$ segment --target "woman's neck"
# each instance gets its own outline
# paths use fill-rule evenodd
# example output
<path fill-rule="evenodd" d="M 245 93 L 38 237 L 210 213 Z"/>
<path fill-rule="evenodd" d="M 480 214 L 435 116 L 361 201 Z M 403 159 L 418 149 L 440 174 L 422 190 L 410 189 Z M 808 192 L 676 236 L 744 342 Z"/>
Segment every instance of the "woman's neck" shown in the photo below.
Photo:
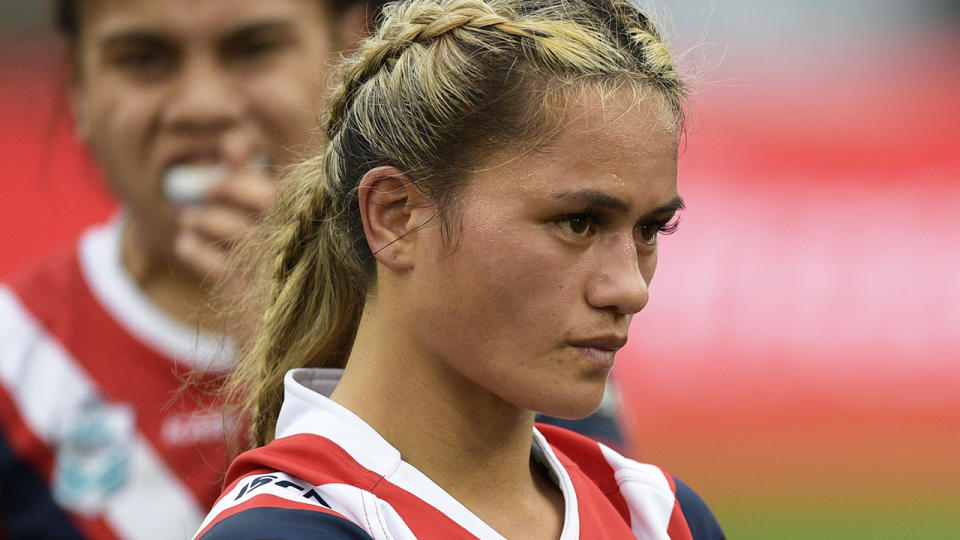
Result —
<path fill-rule="evenodd" d="M 404 460 L 418 469 L 504 536 L 530 538 L 558 538 L 563 522 L 563 498 L 558 488 L 531 459 L 534 412 L 520 409 L 481 388 L 443 363 L 426 358 L 389 325 L 381 325 L 365 311 L 344 375 L 331 397 L 360 416 L 401 452 Z"/>
<path fill-rule="evenodd" d="M 127 273 L 153 304 L 174 319 L 188 326 L 216 332 L 209 288 L 204 285 L 203 279 L 174 264 L 172 254 L 166 257 L 151 250 L 143 232 L 139 229 L 135 220 L 131 219 L 125 222 L 121 237 L 121 262 Z"/>

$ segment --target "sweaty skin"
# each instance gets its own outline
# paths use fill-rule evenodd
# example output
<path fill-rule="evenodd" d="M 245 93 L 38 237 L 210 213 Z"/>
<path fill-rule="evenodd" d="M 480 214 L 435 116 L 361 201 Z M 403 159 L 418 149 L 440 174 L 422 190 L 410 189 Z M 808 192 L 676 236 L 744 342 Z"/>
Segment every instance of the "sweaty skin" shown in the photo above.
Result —
<path fill-rule="evenodd" d="M 682 203 L 677 191 L 677 136 L 672 113 L 655 98 L 631 108 L 609 98 L 601 108 L 599 98 L 569 110 L 571 120 L 548 151 L 525 156 L 497 155 L 469 178 L 456 219 L 454 239 L 445 243 L 433 208 L 402 171 L 388 167 L 371 170 L 361 183 L 361 208 L 368 240 L 378 259 L 376 293 L 368 298 L 346 371 L 331 397 L 367 421 L 421 471 L 508 537 L 533 538 L 557 527 L 556 494 L 531 467 L 530 448 L 534 410 L 562 417 L 583 417 L 598 407 L 617 349 L 624 344 L 632 317 L 645 306 L 657 259 L 656 231 L 667 226 Z M 522 530 L 507 529 L 519 523 Z"/>

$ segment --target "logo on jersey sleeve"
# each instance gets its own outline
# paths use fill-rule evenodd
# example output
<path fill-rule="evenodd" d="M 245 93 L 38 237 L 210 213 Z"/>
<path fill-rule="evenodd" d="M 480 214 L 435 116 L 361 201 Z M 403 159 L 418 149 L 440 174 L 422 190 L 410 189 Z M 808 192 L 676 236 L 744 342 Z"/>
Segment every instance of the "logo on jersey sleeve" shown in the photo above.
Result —
<path fill-rule="evenodd" d="M 67 424 L 66 431 L 56 448 L 55 469 L 53 483 L 53 493 L 56 500 L 62 507 L 81 514 L 96 514 L 106 507 L 111 498 L 130 481 L 135 425 L 133 408 L 125 404 L 108 404 L 98 401 L 89 401 L 82 406 Z"/>
<path fill-rule="evenodd" d="M 266 491 L 276 495 L 281 495 L 285 498 L 294 500 L 295 495 L 328 508 L 332 508 L 319 494 L 313 486 L 306 486 L 292 480 L 284 474 L 281 478 L 274 474 L 256 476 L 242 484 L 237 495 L 233 497 L 233 501 L 238 501 L 259 491 Z M 271 486 L 268 490 L 261 490 L 266 486 Z"/>

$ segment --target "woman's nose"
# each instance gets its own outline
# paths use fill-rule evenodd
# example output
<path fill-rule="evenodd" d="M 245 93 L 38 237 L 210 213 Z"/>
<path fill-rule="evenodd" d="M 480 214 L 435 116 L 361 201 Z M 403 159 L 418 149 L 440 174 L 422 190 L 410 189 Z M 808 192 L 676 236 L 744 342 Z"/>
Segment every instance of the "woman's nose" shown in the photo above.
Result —
<path fill-rule="evenodd" d="M 628 239 L 618 239 L 603 246 L 602 256 L 597 257 L 597 267 L 587 285 L 587 300 L 590 305 L 598 309 L 613 309 L 624 315 L 631 315 L 643 310 L 649 298 L 648 280 L 641 269 L 641 259 L 648 256 L 655 257 L 655 252 L 649 255 L 638 253 L 637 247 L 632 237 Z"/>
<path fill-rule="evenodd" d="M 198 59 L 186 62 L 176 81 L 165 112 L 166 122 L 171 129 L 181 131 L 217 132 L 228 129 L 237 123 L 244 113 L 244 101 L 237 81 L 233 80 L 229 73 L 214 61 Z"/>

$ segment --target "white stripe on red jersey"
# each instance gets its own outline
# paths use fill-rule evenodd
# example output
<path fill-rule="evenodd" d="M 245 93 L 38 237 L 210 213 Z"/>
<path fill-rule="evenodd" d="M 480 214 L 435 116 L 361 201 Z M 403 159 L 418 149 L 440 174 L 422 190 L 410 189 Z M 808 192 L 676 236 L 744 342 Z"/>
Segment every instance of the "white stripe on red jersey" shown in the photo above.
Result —
<path fill-rule="evenodd" d="M 198 332 L 174 319 L 154 305 L 123 268 L 120 248 L 123 225 L 123 216 L 118 216 L 108 224 L 92 228 L 85 233 L 79 245 L 79 257 L 85 283 L 104 310 L 129 334 L 166 358 L 174 360 L 179 364 L 206 370 L 222 370 L 231 368 L 236 354 L 232 343 L 220 337 Z"/>
<path fill-rule="evenodd" d="M 353 527 L 336 533 L 345 538 L 404 539 L 503 538 L 498 533 L 416 468 L 402 460 L 400 453 L 357 415 L 325 397 L 334 387 L 341 371 L 326 369 L 296 369 L 285 377 L 285 397 L 277 426 L 277 439 L 264 447 L 244 453 L 232 464 L 227 476 L 227 488 L 198 531 L 197 539 L 216 540 L 223 538 L 294 538 L 303 534 L 334 535 L 332 527 Z M 532 433 L 532 454 L 549 470 L 565 500 L 564 524 L 561 539 L 639 538 L 661 540 L 687 540 L 693 538 L 678 501 L 672 477 L 656 467 L 632 461 L 591 440 L 558 427 L 541 425 Z M 723 538 L 717 526 L 715 535 L 701 538 Z"/>
<path fill-rule="evenodd" d="M 192 357 L 189 352 L 197 343 L 221 340 L 197 337 L 197 332 L 168 323 L 156 326 L 156 316 L 164 316 L 144 298 L 122 292 L 131 282 L 119 265 L 119 222 L 87 232 L 77 250 L 54 255 L 6 285 L 0 284 L 0 478 L 5 497 L 0 501 L 0 535 L 19 537 L 158 538 L 189 538 L 216 496 L 225 459 L 222 429 L 212 427 L 209 399 L 174 399 L 193 365 L 218 366 L 221 354 L 233 354 L 229 348 L 208 346 Z M 132 411 L 133 421 L 104 468 L 104 478 L 113 479 L 106 494 L 86 507 L 54 494 L 56 486 L 85 484 L 73 480 L 97 459 L 75 459 L 67 459 L 80 411 L 92 403 L 109 410 Z M 9 511 L 15 487 L 24 488 L 18 502 L 24 511 Z M 26 519 L 23 514 L 41 508 L 46 510 Z M 93 425 L 94 430 L 110 428 L 110 422 Z M 70 508 L 58 508 L 53 499 Z"/>

